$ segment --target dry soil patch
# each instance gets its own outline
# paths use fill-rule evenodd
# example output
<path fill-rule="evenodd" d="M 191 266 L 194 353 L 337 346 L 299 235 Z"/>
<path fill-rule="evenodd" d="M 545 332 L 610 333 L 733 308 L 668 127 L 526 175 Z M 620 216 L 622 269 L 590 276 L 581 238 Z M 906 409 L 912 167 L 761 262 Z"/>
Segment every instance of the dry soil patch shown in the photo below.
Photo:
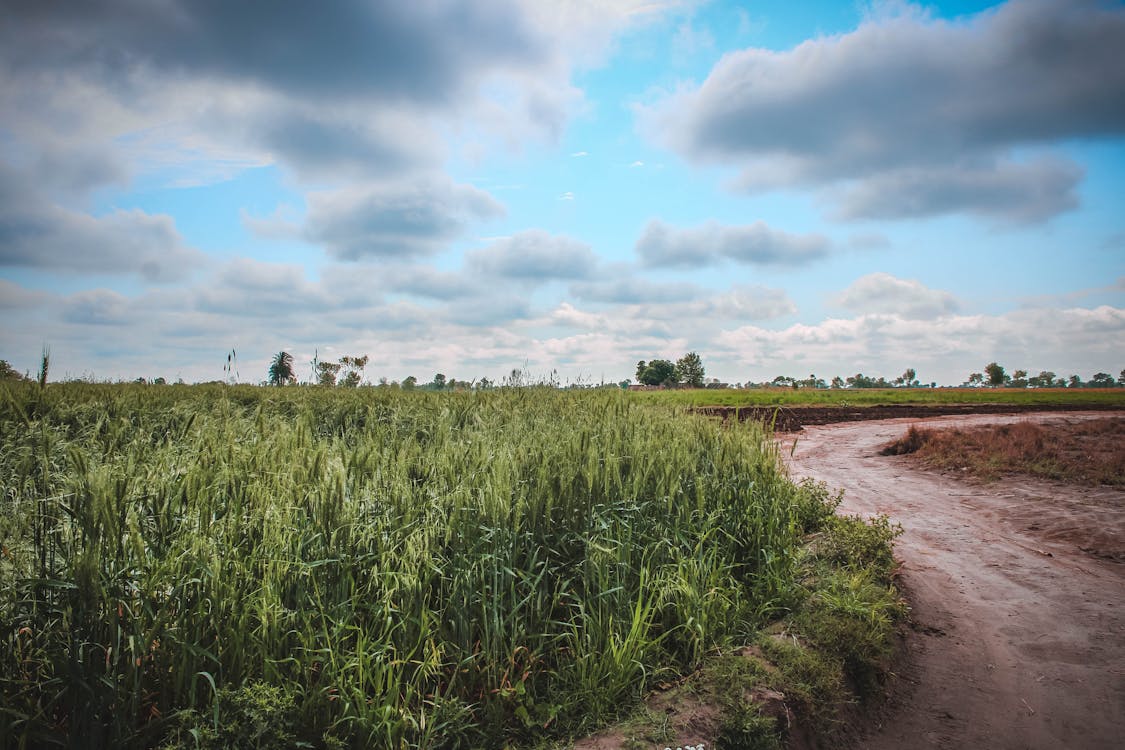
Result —
<path fill-rule="evenodd" d="M 889 686 L 891 697 L 881 724 L 859 743 L 864 748 L 1118 748 L 1125 718 L 1125 565 L 1117 560 L 1125 547 L 1125 490 L 1030 479 L 1003 479 L 993 483 L 968 482 L 910 466 L 909 457 L 879 456 L 879 450 L 920 419 L 897 419 L 805 427 L 787 455 L 793 477 L 814 477 L 846 492 L 842 512 L 864 515 L 887 514 L 905 528 L 896 550 L 902 562 L 902 581 L 911 600 L 914 632 L 908 640 L 905 670 Z M 1008 420 L 1084 419 L 1080 412 L 1009 415 L 983 414 L 925 419 L 926 426 L 994 424 Z"/>

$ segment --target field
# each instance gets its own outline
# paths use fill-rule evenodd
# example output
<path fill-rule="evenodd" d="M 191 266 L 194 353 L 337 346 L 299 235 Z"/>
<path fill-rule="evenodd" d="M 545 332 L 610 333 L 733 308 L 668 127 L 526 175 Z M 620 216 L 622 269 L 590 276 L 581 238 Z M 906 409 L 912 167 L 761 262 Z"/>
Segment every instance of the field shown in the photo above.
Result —
<path fill-rule="evenodd" d="M 831 389 L 754 388 L 750 389 L 675 389 L 632 392 L 630 396 L 641 401 L 694 407 L 717 406 L 730 407 L 779 405 L 796 407 L 803 406 L 832 406 L 845 407 L 887 405 L 946 405 L 991 404 L 1044 407 L 1067 406 L 1096 406 L 1125 408 L 1125 388 L 1096 389 L 1092 388 L 1011 389 L 1003 388 L 951 388 Z"/>
<path fill-rule="evenodd" d="M 844 669 L 860 672 L 883 653 L 896 603 L 888 581 L 890 527 L 837 519 L 825 490 L 788 481 L 771 438 L 756 423 L 725 423 L 613 390 L 573 393 L 534 388 L 453 394 L 346 389 L 20 383 L 0 389 L 0 747 L 425 747 L 540 746 L 580 735 L 624 714 L 652 687 L 690 674 L 713 655 L 755 641 L 764 627 L 787 627 L 811 644 L 840 645 L 850 656 L 826 660 L 827 684 L 844 684 Z M 779 655 L 803 676 L 813 655 Z M 819 530 L 821 554 L 808 553 L 804 535 Z"/>

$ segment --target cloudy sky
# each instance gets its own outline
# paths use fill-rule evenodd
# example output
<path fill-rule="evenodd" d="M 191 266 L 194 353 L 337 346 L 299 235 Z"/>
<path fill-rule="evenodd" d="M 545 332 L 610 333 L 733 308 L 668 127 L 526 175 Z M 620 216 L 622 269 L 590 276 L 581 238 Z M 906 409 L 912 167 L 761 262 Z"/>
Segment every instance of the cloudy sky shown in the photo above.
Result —
<path fill-rule="evenodd" d="M 898 375 L 911 366 L 922 380 L 955 385 L 986 364 L 1088 376 L 1125 365 L 1125 4 L 1092 0 L 1035 0 L 934 2 L 559 0 L 436 0 L 425 3 L 184 0 L 2 0 L 0 47 L 0 358 L 34 372 L 43 344 L 51 346 L 53 377 L 222 379 L 227 352 L 234 348 L 242 381 L 262 380 L 273 352 L 291 351 L 304 378 L 311 359 L 369 354 L 368 379 L 501 378 L 514 367 L 584 383 L 632 377 L 637 360 L 699 352 L 710 375 L 731 382 L 770 380 L 777 375 Z"/>

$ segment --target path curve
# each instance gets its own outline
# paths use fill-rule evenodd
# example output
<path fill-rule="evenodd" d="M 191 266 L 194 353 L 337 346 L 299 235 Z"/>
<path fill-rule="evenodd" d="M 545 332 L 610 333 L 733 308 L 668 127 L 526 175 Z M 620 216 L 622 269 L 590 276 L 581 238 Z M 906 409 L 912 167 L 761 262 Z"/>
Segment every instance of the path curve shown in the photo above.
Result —
<path fill-rule="evenodd" d="M 902 435 L 911 423 L 932 427 L 1107 417 L 1101 414 L 986 415 L 876 421 L 818 426 L 784 438 L 784 450 L 793 478 L 810 477 L 845 491 L 841 512 L 866 516 L 885 513 L 905 529 L 896 546 L 913 625 L 903 670 L 891 679 L 889 703 L 879 725 L 856 744 L 874 750 L 897 748 L 1117 748 L 1125 746 L 1125 541 L 1125 491 L 1026 479 L 983 484 L 912 469 L 908 457 L 879 457 L 878 447 Z"/>

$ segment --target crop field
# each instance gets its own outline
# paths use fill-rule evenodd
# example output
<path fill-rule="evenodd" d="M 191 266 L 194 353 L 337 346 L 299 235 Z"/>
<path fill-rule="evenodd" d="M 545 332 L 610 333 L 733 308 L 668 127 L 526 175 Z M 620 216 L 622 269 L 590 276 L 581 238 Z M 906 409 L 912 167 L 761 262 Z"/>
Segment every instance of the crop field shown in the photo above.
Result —
<path fill-rule="evenodd" d="M 926 405 L 999 404 L 1038 406 L 1096 406 L 1125 408 L 1125 388 L 935 388 L 920 388 L 796 389 L 777 387 L 740 389 L 674 389 L 631 392 L 630 397 L 644 402 L 686 406 L 721 406 L 728 407 L 782 405 L 797 407 L 804 405 L 827 406 L 856 406 L 910 404 Z"/>
<path fill-rule="evenodd" d="M 746 641 L 800 596 L 796 570 L 802 534 L 833 507 L 814 488 L 793 485 L 779 468 L 773 442 L 756 423 L 722 423 L 613 390 L 575 393 L 533 388 L 450 394 L 404 393 L 394 390 L 62 384 L 20 383 L 0 389 L 0 747 L 217 747 L 236 742 L 255 747 L 504 747 L 573 736 L 617 715 L 656 683 L 689 673 L 713 650 Z"/>

